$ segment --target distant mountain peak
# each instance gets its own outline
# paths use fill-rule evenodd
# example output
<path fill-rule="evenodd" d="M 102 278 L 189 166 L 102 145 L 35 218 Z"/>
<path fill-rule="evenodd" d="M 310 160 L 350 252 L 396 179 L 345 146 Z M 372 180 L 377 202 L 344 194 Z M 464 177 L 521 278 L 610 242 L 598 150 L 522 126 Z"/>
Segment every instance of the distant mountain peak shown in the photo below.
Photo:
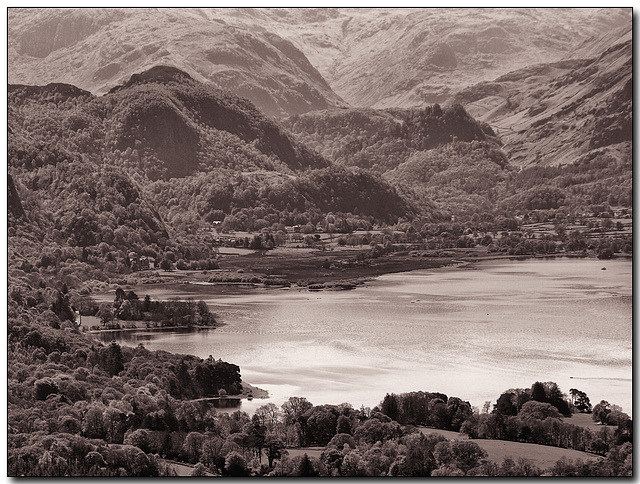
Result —
<path fill-rule="evenodd" d="M 123 88 L 127 88 L 138 84 L 157 83 L 165 83 L 173 81 L 194 80 L 189 74 L 173 66 L 163 65 L 158 65 L 142 72 L 133 74 L 125 84 L 112 88 L 109 93 L 115 92 Z"/>

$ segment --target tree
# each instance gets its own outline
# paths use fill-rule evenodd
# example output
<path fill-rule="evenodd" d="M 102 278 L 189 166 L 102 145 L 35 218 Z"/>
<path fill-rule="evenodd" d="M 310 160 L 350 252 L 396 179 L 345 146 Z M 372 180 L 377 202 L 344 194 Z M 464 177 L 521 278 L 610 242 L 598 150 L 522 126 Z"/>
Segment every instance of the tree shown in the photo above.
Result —
<path fill-rule="evenodd" d="M 305 426 L 307 431 L 306 435 L 310 442 L 314 442 L 318 445 L 325 446 L 335 434 L 337 426 L 337 412 L 334 408 L 327 406 L 317 406 L 310 409 L 304 414 Z"/>
<path fill-rule="evenodd" d="M 387 393 L 384 398 L 381 404 L 381 411 L 386 415 L 393 420 L 398 421 L 399 415 L 400 415 L 398 401 L 396 394 L 389 394 Z"/>
<path fill-rule="evenodd" d="M 238 453 L 239 452 L 232 451 L 225 457 L 224 475 L 232 477 L 244 477 L 248 475 L 248 472 L 246 462 L 243 456 Z"/>
<path fill-rule="evenodd" d="M 348 417 L 344 415 L 340 415 L 338 418 L 336 428 L 336 434 L 351 434 L 352 432 L 351 425 L 351 421 Z"/>
<path fill-rule="evenodd" d="M 206 324 L 210 322 L 212 317 L 208 306 L 207 303 L 202 300 L 200 300 L 197 304 L 197 311 L 200 318 L 201 323 Z"/>
<path fill-rule="evenodd" d="M 558 385 L 554 382 L 544 382 L 543 385 L 545 390 L 546 400 L 545 400 L 558 409 L 558 410 L 563 416 L 567 417 L 571 416 L 569 404 L 565 398 L 566 396 L 562 392 Z"/>
<path fill-rule="evenodd" d="M 160 264 L 160 268 L 165 271 L 169 271 L 173 269 L 173 265 L 171 261 L 167 258 L 163 258 Z"/>
<path fill-rule="evenodd" d="M 607 417 L 611 411 L 609 402 L 604 400 L 600 400 L 602 401 L 593 407 L 592 417 L 595 422 L 599 422 L 603 425 L 607 423 Z"/>
<path fill-rule="evenodd" d="M 466 440 L 455 440 L 453 441 L 443 441 L 436 444 L 433 453 L 439 467 L 447 469 L 459 469 L 465 476 L 469 470 L 479 465 L 487 456 L 487 452 L 474 442 Z"/>
<path fill-rule="evenodd" d="M 574 388 L 570 389 L 571 402 L 579 412 L 585 413 L 589 413 L 593 410 L 589 399 L 586 393 Z"/>
<path fill-rule="evenodd" d="M 496 404 L 494 407 L 494 411 L 506 416 L 513 416 L 517 414 L 517 408 L 514 404 L 513 401 L 516 396 L 512 393 L 503 393 L 498 399 Z"/>
<path fill-rule="evenodd" d="M 261 422 L 259 417 L 254 414 L 252 418 L 251 423 L 247 431 L 248 437 L 248 441 L 249 445 L 255 449 L 255 452 L 258 456 L 261 464 L 262 450 L 264 446 L 265 442 L 266 434 L 266 428 Z"/>
<path fill-rule="evenodd" d="M 106 430 L 104 426 L 103 415 L 103 407 L 96 405 L 90 407 L 84 417 L 83 429 L 83 433 L 86 437 L 91 438 L 104 439 L 106 435 Z"/>
<path fill-rule="evenodd" d="M 281 407 L 284 417 L 285 423 L 290 424 L 297 422 L 302 415 L 313 406 L 306 398 L 302 397 L 290 397 L 287 401 L 282 404 Z"/>
<path fill-rule="evenodd" d="M 463 401 L 457 397 L 449 397 L 447 404 L 447 411 L 449 415 L 450 423 L 450 430 L 459 431 L 462 425 L 473 413 L 471 406 L 468 402 Z"/>
<path fill-rule="evenodd" d="M 70 306 L 69 299 L 69 295 L 58 290 L 55 302 L 51 305 L 51 309 L 58 317 L 62 321 L 67 320 L 74 321 L 75 318 L 74 313 Z"/>
<path fill-rule="evenodd" d="M 106 434 L 106 440 L 111 443 L 117 443 L 121 444 L 123 441 L 126 428 L 126 420 L 127 414 L 117 407 L 108 406 L 103 413 L 103 422 Z"/>
<path fill-rule="evenodd" d="M 195 432 L 190 432 L 186 437 L 183 445 L 183 449 L 187 456 L 189 462 L 194 463 L 198 462 L 202 454 L 202 450 L 204 439 L 203 433 Z"/>
<path fill-rule="evenodd" d="M 531 392 L 531 399 L 540 402 L 546 402 L 547 398 L 545 389 L 544 385 L 540 382 L 536 382 L 532 385 Z"/>
<path fill-rule="evenodd" d="M 124 439 L 124 444 L 136 446 L 146 453 L 150 451 L 151 435 L 149 430 L 145 429 L 135 429 L 137 430 L 127 432 Z"/>
<path fill-rule="evenodd" d="M 548 403 L 531 400 L 523 405 L 517 416 L 522 420 L 526 420 L 530 419 L 535 420 L 544 420 L 550 418 L 562 420 L 562 416 L 554 406 Z"/>
<path fill-rule="evenodd" d="M 100 355 L 99 366 L 110 375 L 113 376 L 121 372 L 124 368 L 124 361 L 121 348 L 114 340 L 109 346 L 100 350 Z"/>
<path fill-rule="evenodd" d="M 281 439 L 276 436 L 272 434 L 267 434 L 264 444 L 265 449 L 269 467 L 273 467 L 273 461 L 282 457 L 282 452 L 285 448 L 285 446 Z"/>
<path fill-rule="evenodd" d="M 150 311 L 151 301 L 150 295 L 146 294 L 143 301 L 143 306 L 142 310 L 145 312 L 146 312 Z"/>
<path fill-rule="evenodd" d="M 46 400 L 47 396 L 58 393 L 58 388 L 54 381 L 48 377 L 35 381 L 34 386 L 33 395 L 36 400 Z"/>
<path fill-rule="evenodd" d="M 249 249 L 256 250 L 261 250 L 263 245 L 262 243 L 262 239 L 259 235 L 255 235 L 249 244 Z"/>
<path fill-rule="evenodd" d="M 199 462 L 195 466 L 191 474 L 192 477 L 206 477 L 207 475 L 206 468 L 203 464 Z"/>
<path fill-rule="evenodd" d="M 99 317 L 102 324 L 105 325 L 114 319 L 114 316 L 112 308 L 110 304 L 103 303 L 99 307 L 97 314 L 97 317 Z"/>
<path fill-rule="evenodd" d="M 273 430 L 274 426 L 280 422 L 282 414 L 276 405 L 272 403 L 269 403 L 258 408 L 255 413 L 261 421 L 263 425 L 267 427 L 268 430 Z"/>
<path fill-rule="evenodd" d="M 295 475 L 301 477 L 315 477 L 320 476 L 318 472 L 314 467 L 308 455 L 305 453 L 300 460 L 297 467 Z"/>
<path fill-rule="evenodd" d="M 125 321 L 129 321 L 135 319 L 134 314 L 134 308 L 132 304 L 129 300 L 124 300 L 118 309 L 117 314 L 118 318 Z"/>
<path fill-rule="evenodd" d="M 342 433 L 338 433 L 333 437 L 327 445 L 327 448 L 334 448 L 340 451 L 343 450 L 345 445 L 347 445 L 351 448 L 356 448 L 356 443 L 354 438 L 350 434 Z"/>

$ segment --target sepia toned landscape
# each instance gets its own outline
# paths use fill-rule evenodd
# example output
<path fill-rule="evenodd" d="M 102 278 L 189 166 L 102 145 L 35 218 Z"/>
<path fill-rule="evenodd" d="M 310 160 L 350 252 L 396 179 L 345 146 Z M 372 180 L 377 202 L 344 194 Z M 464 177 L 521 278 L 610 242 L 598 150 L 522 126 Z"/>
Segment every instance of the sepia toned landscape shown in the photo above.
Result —
<path fill-rule="evenodd" d="M 631 8 L 8 8 L 7 169 L 7 344 L 7 468 L 9 476 L 55 477 L 240 476 L 398 476 L 632 476 L 633 64 Z"/>

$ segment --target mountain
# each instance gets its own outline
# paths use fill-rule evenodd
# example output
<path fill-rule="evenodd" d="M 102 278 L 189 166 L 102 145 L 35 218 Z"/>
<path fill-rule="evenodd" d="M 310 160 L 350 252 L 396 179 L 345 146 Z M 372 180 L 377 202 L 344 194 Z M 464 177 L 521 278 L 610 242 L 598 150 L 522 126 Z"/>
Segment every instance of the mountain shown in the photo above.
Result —
<path fill-rule="evenodd" d="M 142 52 L 155 27 L 158 39 L 170 39 L 200 56 L 200 26 L 252 39 L 269 39 L 282 47 L 281 54 L 262 56 L 303 80 L 328 69 L 323 53 L 334 52 L 351 42 L 363 47 L 377 38 L 376 48 L 395 52 L 395 56 L 352 55 L 348 49 L 337 58 L 353 59 L 354 72 L 364 73 L 361 94 L 387 93 L 379 78 L 390 65 L 385 61 L 424 51 L 416 33 L 420 30 L 433 51 L 432 32 L 450 40 L 461 25 L 473 26 L 474 50 L 459 56 L 453 40 L 454 64 L 446 47 L 435 49 L 429 63 L 452 87 L 495 72 L 501 76 L 448 94 L 447 104 L 417 107 L 369 108 L 316 109 L 274 122 L 251 102 L 202 80 L 202 73 L 162 64 L 136 71 L 119 82 L 100 84 L 107 92 L 101 97 L 83 88 L 57 82 L 41 86 L 12 85 L 9 89 L 9 167 L 25 217 L 46 229 L 56 219 L 58 234 L 80 244 L 73 227 L 105 227 L 99 215 L 108 207 L 120 206 L 126 211 L 105 225 L 145 231 L 151 243 L 167 246 L 177 233 L 196 233 L 203 223 L 223 220 L 229 230 L 254 229 L 320 222 L 330 210 L 340 211 L 367 227 L 376 221 L 390 224 L 405 216 L 442 217 L 559 208 L 579 212 L 603 203 L 629 205 L 631 197 L 631 42 L 627 10 L 532 10 L 278 9 L 168 10 L 37 10 L 33 12 L 11 9 L 10 76 L 44 76 L 61 69 L 60 62 L 71 54 L 88 66 L 98 59 L 103 62 L 98 44 L 113 47 L 125 37 Z M 320 69 L 299 74 L 285 58 L 312 59 Z M 80 222 L 71 219 L 82 210 L 83 190 L 90 194 L 92 211 Z M 277 72 L 263 61 L 241 72 Z M 395 66 L 398 79 L 425 74 Z M 260 42 L 246 44 L 247 53 L 264 54 Z M 340 68 L 328 77 L 334 87 L 343 79 Z M 397 105 L 414 103 L 404 96 L 414 88 L 403 89 Z M 489 45 L 508 45 L 515 48 L 489 52 Z M 124 247 L 136 238 L 128 235 L 115 244 Z M 490 44 L 481 39 L 490 34 L 503 40 Z M 376 32 L 386 28 L 388 47 Z M 154 61 L 151 55 L 136 57 L 142 64 Z M 123 198 L 110 192 L 113 186 L 122 187 Z M 523 33 L 523 15 L 532 25 Z M 326 38 L 322 48 L 317 44 L 321 31 Z M 36 63 L 27 70 L 24 55 Z M 478 58 L 490 59 L 481 70 Z M 182 64 L 178 55 L 165 57 Z M 464 67 L 469 77 L 456 75 Z M 85 70 L 74 73 L 86 80 Z M 433 20 L 428 29 L 420 21 Z M 167 21 L 156 27 L 158 17 Z M 591 22 L 578 27 L 580 19 Z"/>
<path fill-rule="evenodd" d="M 398 109 L 358 109 L 309 113 L 284 120 L 285 124 L 306 143 L 337 163 L 367 167 L 379 172 L 401 191 L 408 188 L 415 199 L 427 199 L 456 215 L 471 216 L 477 212 L 540 210 L 564 208 L 575 213 L 585 213 L 592 206 L 613 205 L 630 206 L 632 198 L 632 43 L 629 25 L 587 40 L 566 58 L 555 62 L 531 65 L 505 74 L 494 80 L 473 85 L 456 93 L 449 106 L 433 117 L 435 106 L 424 110 Z M 447 124 L 447 115 L 456 120 Z"/>
<path fill-rule="evenodd" d="M 338 95 L 353 107 L 422 107 L 426 104 L 445 103 L 459 90 L 482 81 L 490 80 L 528 65 L 559 60 L 586 42 L 600 39 L 602 35 L 621 27 L 631 28 L 631 9 L 489 8 L 340 8 L 336 9 L 258 9 L 225 13 L 248 25 L 259 19 L 260 25 L 288 39 L 304 53 Z"/>
<path fill-rule="evenodd" d="M 281 229 L 283 225 L 317 223 L 327 212 L 356 213 L 356 219 L 366 228 L 374 222 L 393 222 L 415 210 L 410 201 L 402 197 L 381 177 L 365 171 L 332 166 L 325 158 L 303 145 L 245 99 L 201 83 L 174 67 L 158 66 L 141 73 L 101 97 L 66 83 L 43 86 L 9 85 L 8 90 L 8 165 L 15 189 L 9 193 L 10 209 L 22 233 L 38 231 L 42 237 L 63 246 L 90 248 L 105 243 L 113 250 L 98 255 L 102 258 L 117 251 L 159 254 L 171 251 L 186 259 L 211 257 L 212 244 L 195 236 L 210 233 L 210 221 L 222 221 L 229 230 Z M 180 238 L 197 237 L 188 243 Z"/>
<path fill-rule="evenodd" d="M 156 65 L 170 65 L 186 72 L 195 79 L 233 92 L 249 99 L 267 115 L 276 116 L 295 114 L 344 104 L 300 50 L 277 34 L 254 26 L 247 27 L 223 20 L 216 11 L 208 9 L 111 9 L 29 9 L 11 8 L 8 12 L 8 35 L 9 83 L 42 85 L 54 82 L 72 84 L 96 94 L 102 94 L 125 81 L 133 74 L 142 72 Z"/>
<path fill-rule="evenodd" d="M 300 140 L 340 166 L 355 166 L 379 173 L 409 199 L 413 200 L 427 213 L 433 212 L 433 205 L 447 213 L 468 217 L 478 212 L 492 212 L 507 176 L 514 170 L 501 148 L 501 142 L 489 125 L 474 120 L 460 104 L 442 109 L 438 104 L 421 109 L 354 109 L 314 112 L 288 118 L 282 121 Z"/>
<path fill-rule="evenodd" d="M 314 112 L 281 120 L 283 125 L 296 135 L 306 144 L 340 165 L 356 166 L 384 173 L 396 167 L 407 160 L 414 152 L 429 150 L 453 141 L 469 142 L 474 141 L 490 141 L 498 149 L 500 142 L 489 125 L 478 122 L 469 115 L 460 104 L 443 109 L 438 104 L 421 109 L 349 109 Z"/>
<path fill-rule="evenodd" d="M 56 146 L 87 156 L 100 157 L 106 153 L 136 151 L 143 166 L 147 157 L 157 162 L 152 168 L 164 177 L 186 176 L 198 170 L 231 166 L 235 168 L 276 168 L 284 170 L 326 167 L 328 162 L 293 140 L 273 121 L 266 117 L 247 100 L 195 81 L 188 74 L 173 67 L 157 66 L 143 73 L 134 75 L 128 82 L 115 88 L 107 95 L 99 97 L 70 85 L 52 84 L 43 87 L 10 85 L 9 89 L 12 135 L 17 138 L 24 132 L 19 125 L 30 121 L 33 116 L 40 115 L 39 128 L 28 129 L 32 143 L 41 135 L 54 131 L 60 138 L 46 148 L 52 151 Z M 90 132 L 91 142 L 80 145 L 76 139 Z M 229 159 L 227 153 L 236 150 L 237 158 Z M 160 175 L 146 172 L 153 179 Z M 60 136 L 68 131 L 69 136 Z"/>
<path fill-rule="evenodd" d="M 265 114 L 278 117 L 346 106 L 379 108 L 400 107 L 423 107 L 427 104 L 450 102 L 457 91 L 531 65 L 559 61 L 583 45 L 607 41 L 602 36 L 621 27 L 631 28 L 630 9 L 466 8 L 332 8 L 328 9 L 288 8 L 110 9 L 9 9 L 8 21 L 9 83 L 27 84 L 70 83 L 98 95 L 157 64 L 176 66 L 197 80 L 227 89 L 252 101 Z"/>
<path fill-rule="evenodd" d="M 500 134 L 511 163 L 521 166 L 544 165 L 565 165 L 589 156 L 595 151 L 606 151 L 618 159 L 630 156 L 632 137 L 633 45 L 629 27 L 614 30 L 596 41 L 587 42 L 565 59 L 552 63 L 537 64 L 504 75 L 492 81 L 479 84 L 463 90 L 453 98 L 477 118 L 490 124 Z"/>

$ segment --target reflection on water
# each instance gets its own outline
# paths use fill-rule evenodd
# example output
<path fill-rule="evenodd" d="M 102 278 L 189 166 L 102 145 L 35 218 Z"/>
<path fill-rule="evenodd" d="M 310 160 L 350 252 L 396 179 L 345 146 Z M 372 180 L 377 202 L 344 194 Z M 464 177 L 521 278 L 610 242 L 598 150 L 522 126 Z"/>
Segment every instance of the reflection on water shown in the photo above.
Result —
<path fill-rule="evenodd" d="M 461 397 L 480 407 L 487 400 L 495 401 L 505 389 L 530 386 L 536 380 L 557 382 L 566 393 L 573 387 L 586 392 L 594 404 L 605 398 L 631 412 L 632 330 L 631 261 L 566 260 L 530 261 L 480 263 L 473 269 L 446 269 L 386 275 L 352 292 L 310 292 L 298 289 L 246 289 L 220 295 L 215 287 L 188 285 L 135 287 L 138 295 L 150 294 L 152 298 L 189 297 L 204 299 L 226 325 L 212 331 L 119 332 L 103 336 L 130 345 L 144 344 L 148 348 L 220 358 L 240 366 L 244 380 L 270 391 L 272 402 L 279 405 L 290 396 L 305 396 L 314 404 L 348 402 L 357 407 L 377 405 L 387 392 L 436 391 Z M 243 410 L 251 411 L 267 401 L 242 402 Z"/>

